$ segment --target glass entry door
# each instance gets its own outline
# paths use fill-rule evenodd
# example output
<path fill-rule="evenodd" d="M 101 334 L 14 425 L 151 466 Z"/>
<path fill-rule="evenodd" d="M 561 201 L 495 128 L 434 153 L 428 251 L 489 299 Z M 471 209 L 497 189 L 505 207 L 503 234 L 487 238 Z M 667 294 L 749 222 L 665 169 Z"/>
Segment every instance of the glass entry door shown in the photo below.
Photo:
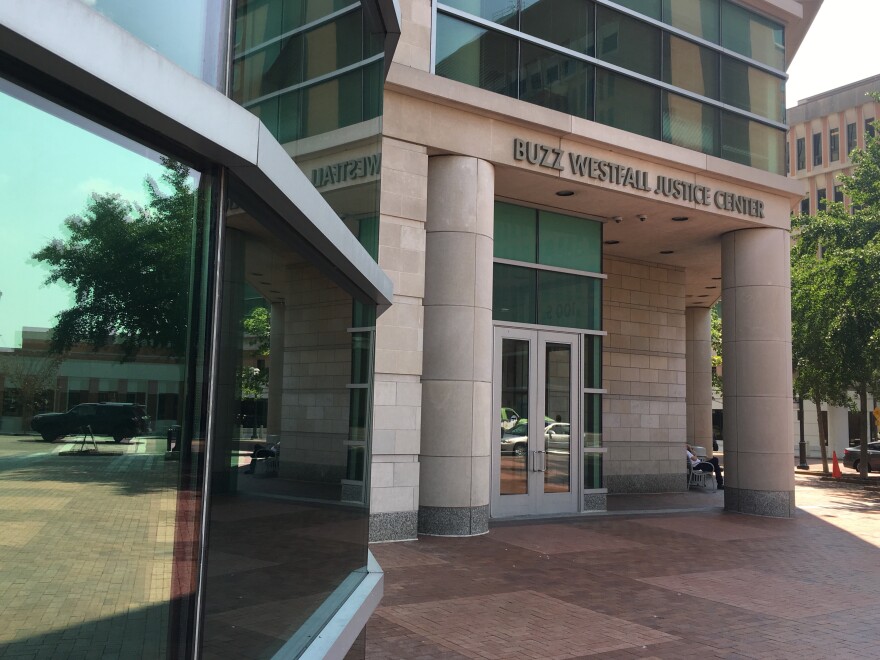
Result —
<path fill-rule="evenodd" d="M 579 335 L 574 334 L 496 327 L 495 332 L 493 389 L 495 418 L 493 422 L 492 467 L 493 485 L 491 511 L 492 517 L 577 512 L 579 449 L 578 436 Z"/>

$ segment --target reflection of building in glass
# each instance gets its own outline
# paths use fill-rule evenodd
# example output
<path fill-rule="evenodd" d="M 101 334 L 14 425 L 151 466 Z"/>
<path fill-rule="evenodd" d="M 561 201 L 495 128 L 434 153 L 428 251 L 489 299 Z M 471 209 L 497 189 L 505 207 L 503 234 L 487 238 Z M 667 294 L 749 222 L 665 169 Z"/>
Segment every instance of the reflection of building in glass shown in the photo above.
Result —
<path fill-rule="evenodd" d="M 165 2 L 135 7 L 113 1 L 42 0 L 0 8 L 0 112 L 21 130 L 4 145 L 0 263 L 3 286 L 0 368 L 0 523 L 9 534 L 0 552 L 0 591 L 16 594 L 1 605 L 0 644 L 6 651 L 139 657 L 285 657 L 363 655 L 362 630 L 381 593 L 382 576 L 367 551 L 374 343 L 377 305 L 391 303 L 392 283 L 377 265 L 381 152 L 381 89 L 400 24 L 393 2 Z M 48 503 L 42 508 L 14 506 L 15 498 Z M 149 417 L 149 432 L 124 416 Z M 64 38 L 51 27 L 57 19 L 65 23 Z M 122 419 L 116 427 L 103 422 L 110 414 Z"/>

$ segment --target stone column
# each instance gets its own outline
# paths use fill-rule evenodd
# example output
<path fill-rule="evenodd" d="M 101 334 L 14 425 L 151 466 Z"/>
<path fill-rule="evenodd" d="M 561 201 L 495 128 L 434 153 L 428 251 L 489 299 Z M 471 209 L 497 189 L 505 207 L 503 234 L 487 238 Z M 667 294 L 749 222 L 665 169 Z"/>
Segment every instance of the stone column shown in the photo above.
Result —
<path fill-rule="evenodd" d="M 686 409 L 687 413 L 686 436 L 689 445 L 705 447 L 708 455 L 712 457 L 712 397 L 711 374 L 711 316 L 709 308 L 697 307 L 688 307 L 686 311 Z"/>
<path fill-rule="evenodd" d="M 732 232 L 722 236 L 722 288 L 723 312 L 725 509 L 732 511 L 778 517 L 794 516 L 793 424 L 790 301 L 789 232 L 774 228 L 756 228 Z"/>
<path fill-rule="evenodd" d="M 492 415 L 492 275 L 494 195 L 494 168 L 490 163 L 471 157 L 437 156 L 429 159 L 428 182 L 422 397 L 419 533 L 462 536 L 487 533 L 490 491 L 490 434 L 498 414 Z"/>

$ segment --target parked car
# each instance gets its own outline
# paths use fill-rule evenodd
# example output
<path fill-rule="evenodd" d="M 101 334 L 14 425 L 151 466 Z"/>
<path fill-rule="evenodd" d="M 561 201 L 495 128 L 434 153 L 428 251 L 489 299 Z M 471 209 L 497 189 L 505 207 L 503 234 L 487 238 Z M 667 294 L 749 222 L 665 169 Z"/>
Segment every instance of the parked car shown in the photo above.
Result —
<path fill-rule="evenodd" d="M 527 420 L 522 420 L 511 428 L 502 431 L 501 444 L 501 453 L 513 454 L 517 456 L 525 456 L 528 450 L 528 424 Z"/>
<path fill-rule="evenodd" d="M 860 470 L 861 450 L 861 446 L 855 446 L 844 450 L 843 462 L 844 466 L 858 471 Z M 880 442 L 875 441 L 868 443 L 868 462 L 867 471 L 880 471 Z"/>
<path fill-rule="evenodd" d="M 546 426 L 544 435 L 546 451 L 550 452 L 567 454 L 571 452 L 570 429 L 570 424 L 562 422 L 555 422 Z"/>
<path fill-rule="evenodd" d="M 31 429 L 40 433 L 44 441 L 50 442 L 61 437 L 85 433 L 90 430 L 92 434 L 110 436 L 117 442 L 150 432 L 149 419 L 144 408 L 140 404 L 103 402 L 79 404 L 64 413 L 45 413 L 34 416 L 31 421 Z"/>

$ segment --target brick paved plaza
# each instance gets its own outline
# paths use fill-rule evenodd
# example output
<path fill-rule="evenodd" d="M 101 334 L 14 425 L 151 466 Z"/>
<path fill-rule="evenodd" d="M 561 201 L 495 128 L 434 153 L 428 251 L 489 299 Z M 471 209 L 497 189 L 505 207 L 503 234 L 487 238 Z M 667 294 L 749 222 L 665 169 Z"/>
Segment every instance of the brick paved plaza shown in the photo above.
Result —
<path fill-rule="evenodd" d="M 692 492 L 665 496 L 628 496 L 609 499 L 609 509 L 623 509 L 599 516 L 492 525 L 488 535 L 473 539 L 421 537 L 419 541 L 370 546 L 386 573 L 385 598 L 367 626 L 367 657 L 371 659 L 616 658 L 880 658 L 880 627 L 877 623 L 880 595 L 880 492 L 852 485 L 823 483 L 814 475 L 797 476 L 798 517 L 790 521 L 729 514 L 722 511 L 723 493 Z"/>
<path fill-rule="evenodd" d="M 880 627 L 876 622 L 880 598 L 880 489 L 820 481 L 816 475 L 797 475 L 798 516 L 790 521 L 723 513 L 723 493 L 695 491 L 661 496 L 635 495 L 609 498 L 609 514 L 492 525 L 489 535 L 473 538 L 422 537 L 418 542 L 374 544 L 372 550 L 386 572 L 385 598 L 366 629 L 368 659 L 489 658 L 859 658 L 880 657 Z M 0 658 L 164 658 L 174 516 L 176 464 L 163 461 L 164 440 L 142 438 L 120 445 L 98 438 L 100 456 L 63 455 L 74 447 L 70 442 L 44 443 L 20 436 L 0 437 Z"/>
<path fill-rule="evenodd" d="M 170 589 L 178 463 L 164 461 L 165 439 L 139 438 L 118 444 L 106 438 L 95 438 L 100 455 L 80 455 L 65 453 L 79 448 L 71 442 L 44 443 L 27 436 L 0 436 L 0 658 L 47 658 L 68 660 L 78 658 L 164 658 L 168 596 Z"/>

